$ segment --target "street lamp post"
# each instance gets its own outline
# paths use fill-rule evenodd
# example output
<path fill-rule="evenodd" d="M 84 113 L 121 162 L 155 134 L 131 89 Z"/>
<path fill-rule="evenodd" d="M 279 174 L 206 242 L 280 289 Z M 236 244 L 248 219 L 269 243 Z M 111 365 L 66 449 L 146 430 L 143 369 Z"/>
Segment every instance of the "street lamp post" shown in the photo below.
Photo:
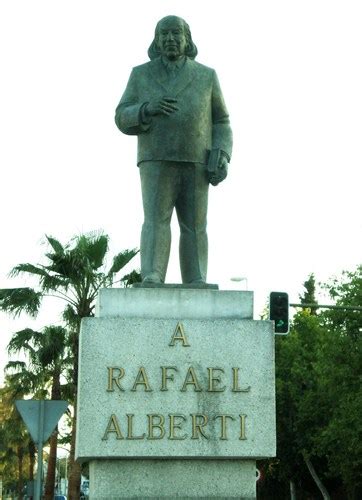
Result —
<path fill-rule="evenodd" d="M 245 289 L 248 290 L 248 278 L 246 277 L 235 276 L 230 278 L 231 281 L 237 283 L 245 282 Z"/>
<path fill-rule="evenodd" d="M 57 448 L 61 449 L 67 452 L 67 453 L 65 456 L 65 495 L 67 495 L 68 485 L 68 457 L 70 452 L 68 449 L 58 445 Z"/>

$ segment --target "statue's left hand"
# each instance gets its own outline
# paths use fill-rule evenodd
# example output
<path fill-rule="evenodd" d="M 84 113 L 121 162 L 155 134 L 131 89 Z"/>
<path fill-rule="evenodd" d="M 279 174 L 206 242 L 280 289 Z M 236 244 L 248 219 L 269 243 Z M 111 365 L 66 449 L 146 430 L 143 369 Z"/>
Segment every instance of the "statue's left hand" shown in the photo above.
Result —
<path fill-rule="evenodd" d="M 214 186 L 218 185 L 221 182 L 227 177 L 228 169 L 228 161 L 226 157 L 227 156 L 221 155 L 218 166 L 217 170 L 213 173 L 209 180 L 210 183 Z"/>

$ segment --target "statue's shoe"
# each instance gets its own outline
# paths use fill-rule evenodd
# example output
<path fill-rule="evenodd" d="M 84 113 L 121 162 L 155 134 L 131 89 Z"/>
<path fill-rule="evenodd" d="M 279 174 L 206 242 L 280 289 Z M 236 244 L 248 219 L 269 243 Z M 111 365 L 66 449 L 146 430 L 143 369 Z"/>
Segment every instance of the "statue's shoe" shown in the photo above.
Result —
<path fill-rule="evenodd" d="M 145 283 L 161 284 L 162 282 L 162 281 L 159 276 L 155 273 L 150 273 L 149 275 L 145 276 L 145 277 L 142 282 Z"/>

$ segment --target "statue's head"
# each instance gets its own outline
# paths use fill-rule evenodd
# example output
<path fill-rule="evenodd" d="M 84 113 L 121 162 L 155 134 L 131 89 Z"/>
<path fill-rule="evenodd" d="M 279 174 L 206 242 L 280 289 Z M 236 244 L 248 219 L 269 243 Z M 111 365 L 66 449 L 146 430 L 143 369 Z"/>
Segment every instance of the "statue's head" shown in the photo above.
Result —
<path fill-rule="evenodd" d="M 182 18 L 175 16 L 168 16 L 161 19 L 156 26 L 154 39 L 148 50 L 148 55 L 151 60 L 162 55 L 171 60 L 175 60 L 185 55 L 192 59 L 196 58 L 197 52 L 197 46 L 193 43 L 189 26 Z"/>

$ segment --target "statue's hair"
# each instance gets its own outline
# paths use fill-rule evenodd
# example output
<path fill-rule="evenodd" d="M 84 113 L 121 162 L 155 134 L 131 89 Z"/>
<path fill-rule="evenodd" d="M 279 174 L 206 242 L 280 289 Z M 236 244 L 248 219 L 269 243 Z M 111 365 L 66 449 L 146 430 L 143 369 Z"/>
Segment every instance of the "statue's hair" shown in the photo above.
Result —
<path fill-rule="evenodd" d="M 191 36 L 191 32 L 189 26 L 184 19 L 177 16 L 166 16 L 159 21 L 156 26 L 155 31 L 155 35 L 153 40 L 148 50 L 148 57 L 152 60 L 160 56 L 160 51 L 158 45 L 158 39 L 160 27 L 161 23 L 165 20 L 173 17 L 178 19 L 182 22 L 187 42 L 185 51 L 185 55 L 192 59 L 196 57 L 198 52 L 197 48 L 193 41 Z"/>

